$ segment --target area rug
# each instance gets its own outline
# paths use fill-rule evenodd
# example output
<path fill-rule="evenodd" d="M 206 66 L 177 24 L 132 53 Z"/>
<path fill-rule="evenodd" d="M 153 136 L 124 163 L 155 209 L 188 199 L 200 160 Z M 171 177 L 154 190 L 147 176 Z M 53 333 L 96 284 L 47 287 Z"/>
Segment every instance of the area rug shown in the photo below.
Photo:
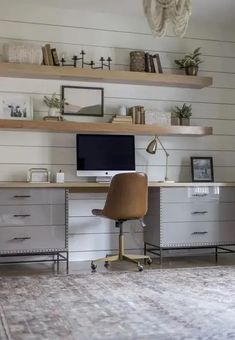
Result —
<path fill-rule="evenodd" d="M 235 267 L 229 266 L 203 268 L 148 270 L 141 272 L 112 272 L 91 274 L 18 277 L 0 277 L 0 340 L 7 340 L 130 340 L 157 340 L 221 339 L 235 339 Z"/>

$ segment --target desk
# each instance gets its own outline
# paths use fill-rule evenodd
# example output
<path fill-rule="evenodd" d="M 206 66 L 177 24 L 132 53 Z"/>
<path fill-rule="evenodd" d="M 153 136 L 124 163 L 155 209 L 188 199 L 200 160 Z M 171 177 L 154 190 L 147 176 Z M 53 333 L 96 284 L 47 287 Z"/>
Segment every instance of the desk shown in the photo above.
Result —
<path fill-rule="evenodd" d="M 164 250 L 214 248 L 216 260 L 219 252 L 235 252 L 227 247 L 235 245 L 235 183 L 177 183 L 173 185 L 163 185 L 158 188 L 149 187 L 149 208 L 145 219 L 147 226 L 144 237 L 145 243 L 145 254 L 148 252 L 158 255 L 162 261 Z"/>
<path fill-rule="evenodd" d="M 146 218 L 147 226 L 145 234 L 145 252 L 154 247 L 159 255 L 162 256 L 162 250 L 173 249 L 203 247 L 212 247 L 216 249 L 216 254 L 220 246 L 235 244 L 235 228 L 233 228 L 235 221 L 235 183 L 169 183 L 149 182 L 149 208 Z M 57 269 L 59 266 L 59 260 L 68 262 L 68 192 L 107 192 L 110 183 L 77 182 L 55 183 L 0 182 L 0 257 L 8 256 L 45 255 L 52 255 L 52 259 L 57 262 Z"/>

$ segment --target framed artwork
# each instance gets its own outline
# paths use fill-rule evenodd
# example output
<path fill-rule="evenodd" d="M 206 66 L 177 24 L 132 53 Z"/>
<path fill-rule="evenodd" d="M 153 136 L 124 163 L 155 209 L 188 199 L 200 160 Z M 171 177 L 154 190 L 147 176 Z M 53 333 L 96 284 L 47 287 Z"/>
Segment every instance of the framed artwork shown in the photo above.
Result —
<path fill-rule="evenodd" d="M 100 117 L 104 115 L 104 92 L 103 88 L 93 87 L 88 87 L 66 86 L 62 86 L 62 92 L 61 90 L 62 100 L 65 99 L 65 103 L 62 112 L 63 115 L 88 116 L 100 116 Z"/>
<path fill-rule="evenodd" d="M 0 119 L 15 119 L 24 120 L 33 119 L 33 102 L 31 97 L 27 95 L 15 94 L 1 94 L 0 97 Z"/>
<path fill-rule="evenodd" d="M 192 181 L 195 182 L 213 182 L 214 180 L 213 167 L 213 161 L 212 157 L 191 157 L 191 161 Z"/>

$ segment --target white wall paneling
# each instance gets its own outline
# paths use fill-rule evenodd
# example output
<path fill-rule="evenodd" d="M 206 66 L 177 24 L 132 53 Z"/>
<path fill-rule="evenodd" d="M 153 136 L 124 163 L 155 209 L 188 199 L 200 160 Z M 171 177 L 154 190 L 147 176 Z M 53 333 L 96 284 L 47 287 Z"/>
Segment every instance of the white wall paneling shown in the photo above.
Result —
<path fill-rule="evenodd" d="M 72 9 L 52 6 L 52 1 L 42 2 L 34 1 L 0 0 L 1 7 L 0 20 L 0 55 L 4 43 L 14 41 L 24 41 L 41 45 L 48 42 L 57 49 L 60 56 L 64 54 L 68 58 L 84 49 L 87 54 L 87 60 L 94 59 L 97 63 L 101 56 L 112 56 L 114 69 L 129 69 L 129 51 L 137 49 L 143 49 L 152 53 L 159 52 L 164 72 L 178 72 L 173 60 L 198 47 L 202 47 L 204 63 L 200 67 L 201 75 L 212 76 L 214 80 L 212 87 L 200 90 L 111 84 L 74 82 L 66 81 L 0 78 L 0 95 L 7 93 L 24 93 L 33 97 L 35 118 L 41 118 L 48 111 L 43 102 L 43 96 L 55 93 L 60 94 L 60 85 L 68 85 L 104 87 L 105 105 L 105 118 L 81 117 L 78 121 L 109 121 L 120 105 L 144 105 L 147 110 L 170 111 L 175 104 L 191 103 L 193 108 L 192 125 L 213 126 L 215 135 L 200 138 L 190 137 L 162 137 L 161 140 L 169 151 L 169 177 L 174 180 L 191 181 L 190 156 L 212 156 L 214 160 L 215 181 L 235 181 L 235 46 L 234 31 L 229 27 L 216 25 L 216 22 L 205 25 L 198 21 L 200 17 L 193 15 L 188 31 L 184 39 L 176 38 L 169 34 L 166 38 L 154 39 L 151 35 L 144 16 L 122 16 L 115 14 L 99 13 L 99 4 L 93 11 L 83 12 L 79 9 Z M 58 134 L 2 131 L 0 135 L 0 180 L 25 180 L 27 169 L 36 166 L 49 168 L 53 173 L 63 168 L 67 182 L 77 180 L 75 173 L 75 134 Z M 91 209 L 102 207 L 105 200 L 105 194 L 72 194 L 70 198 L 69 210 L 70 256 L 71 260 L 81 260 L 95 258 L 113 252 L 117 247 L 117 232 L 112 221 L 91 216 Z M 146 171 L 151 180 L 161 180 L 165 174 L 165 156 L 161 148 L 155 156 L 147 155 L 145 148 L 151 137 L 136 137 L 136 154 L 137 170 Z M 127 248 L 137 252 L 142 250 L 142 230 L 134 220 L 126 225 Z M 207 11 L 207 4 L 203 4 L 203 10 Z M 194 0 L 198 4 L 201 0 Z M 215 0 L 218 5 L 220 0 Z"/>

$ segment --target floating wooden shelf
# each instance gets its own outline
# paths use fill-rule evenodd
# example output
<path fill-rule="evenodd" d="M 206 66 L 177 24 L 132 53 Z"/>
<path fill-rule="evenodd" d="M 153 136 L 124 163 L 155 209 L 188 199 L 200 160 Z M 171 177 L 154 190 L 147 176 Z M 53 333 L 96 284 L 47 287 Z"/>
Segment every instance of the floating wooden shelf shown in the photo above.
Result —
<path fill-rule="evenodd" d="M 66 121 L 48 121 L 40 120 L 42 121 L 32 120 L 10 120 L 0 119 L 0 130 L 14 130 L 18 129 L 22 130 L 48 132 L 75 133 L 114 134 L 121 134 L 144 135 L 157 135 L 161 136 L 165 135 L 182 136 L 195 136 L 212 135 L 212 127 L 188 126 L 170 126 L 148 125 L 121 124 L 107 123 L 81 123 Z"/>
<path fill-rule="evenodd" d="M 71 67 L 60 67 L 39 65 L 8 63 L 0 63 L 0 77 L 28 78 L 33 79 L 43 79 L 66 80 L 80 81 L 101 82 L 110 83 L 131 84 L 140 85 L 163 86 L 173 87 L 194 88 L 198 89 L 212 85 L 212 78 L 208 77 L 194 76 L 190 76 L 171 74 L 148 73 L 142 72 L 118 71 L 84 69 Z"/>

